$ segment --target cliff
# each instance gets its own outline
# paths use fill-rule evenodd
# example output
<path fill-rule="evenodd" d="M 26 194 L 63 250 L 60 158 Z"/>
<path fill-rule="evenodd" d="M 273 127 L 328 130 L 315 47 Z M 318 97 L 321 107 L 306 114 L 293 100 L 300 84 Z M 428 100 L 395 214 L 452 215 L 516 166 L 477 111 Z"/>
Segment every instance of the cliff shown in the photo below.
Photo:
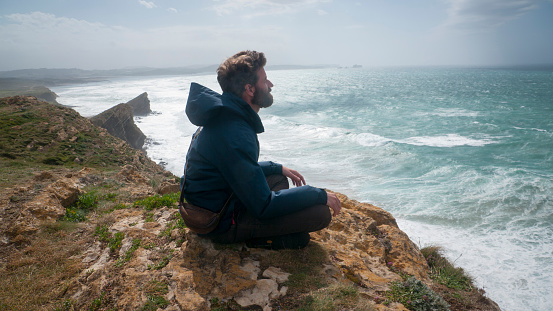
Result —
<path fill-rule="evenodd" d="M 475 287 L 451 293 L 433 277 L 434 261 L 428 261 L 415 244 L 399 229 L 393 216 L 378 207 L 350 199 L 338 193 L 344 209 L 327 229 L 312 234 L 313 242 L 303 250 L 273 251 L 247 248 L 244 244 L 218 245 L 197 236 L 185 228 L 176 208 L 178 179 L 121 140 L 110 135 L 70 109 L 47 104 L 30 97 L 0 98 L 0 274 L 0 309 L 15 310 L 294 310 L 448 310 L 438 293 L 449 302 L 451 310 L 500 310 Z"/>
<path fill-rule="evenodd" d="M 147 115 L 152 112 L 150 106 L 150 100 L 149 100 L 147 92 L 145 92 L 126 103 L 132 108 L 134 116 L 143 116 Z"/>
<path fill-rule="evenodd" d="M 134 122 L 133 108 L 128 104 L 123 103 L 113 107 L 95 116 L 90 118 L 91 122 L 97 126 L 104 128 L 112 135 L 122 139 L 129 143 L 133 148 L 138 149 L 142 148 L 146 137 L 140 129 L 136 125 Z"/>
<path fill-rule="evenodd" d="M 57 99 L 57 94 L 41 84 L 43 82 L 28 79 L 10 78 L 0 78 L 0 97 L 14 96 L 18 95 L 29 96 L 33 96 L 48 102 L 57 104 L 56 97 Z"/>

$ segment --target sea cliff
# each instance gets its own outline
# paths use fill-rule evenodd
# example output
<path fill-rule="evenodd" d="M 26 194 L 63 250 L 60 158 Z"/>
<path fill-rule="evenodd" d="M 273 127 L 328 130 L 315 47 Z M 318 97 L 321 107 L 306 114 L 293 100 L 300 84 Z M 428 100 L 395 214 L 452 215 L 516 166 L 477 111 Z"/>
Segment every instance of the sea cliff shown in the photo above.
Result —
<path fill-rule="evenodd" d="M 245 244 L 219 245 L 198 237 L 183 225 L 176 207 L 179 179 L 152 161 L 141 151 L 135 149 L 69 108 L 45 103 L 33 97 L 0 98 L 0 229 L 0 270 L 3 276 L 0 281 L 0 310 L 19 310 L 295 310 L 499 310 L 498 306 L 470 283 L 458 290 L 448 287 L 436 278 L 436 253 L 424 254 L 399 227 L 391 214 L 371 204 L 358 202 L 340 193 L 343 209 L 328 228 L 312 234 L 312 242 L 306 249 L 277 251 L 247 248 Z"/>

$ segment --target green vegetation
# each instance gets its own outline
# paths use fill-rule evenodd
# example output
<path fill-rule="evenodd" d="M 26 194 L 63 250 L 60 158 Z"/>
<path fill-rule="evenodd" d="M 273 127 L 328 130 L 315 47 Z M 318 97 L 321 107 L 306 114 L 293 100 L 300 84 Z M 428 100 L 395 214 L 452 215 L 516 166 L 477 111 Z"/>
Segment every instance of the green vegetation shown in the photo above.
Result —
<path fill-rule="evenodd" d="M 78 198 L 71 206 L 66 208 L 66 214 L 63 216 L 63 220 L 71 222 L 82 222 L 87 220 L 86 215 L 98 206 L 99 197 L 95 191 L 90 191 L 92 192 L 82 194 Z"/>
<path fill-rule="evenodd" d="M 116 138 L 106 134 L 72 109 L 31 99 L 0 98 L 0 172 L 1 170 L 0 189 L 15 183 L 20 184 L 27 183 L 36 171 L 89 167 L 106 171 L 115 170 L 119 171 L 125 164 L 140 162 L 145 164 L 149 161 L 144 154 L 133 149 Z M 160 183 L 156 179 L 150 182 Z"/>
<path fill-rule="evenodd" d="M 440 248 L 436 247 L 428 247 L 421 250 L 429 265 L 431 278 L 443 285 L 451 289 L 463 291 L 470 291 L 473 287 L 471 278 L 467 276 L 463 269 L 454 267 L 449 261 L 440 254 Z"/>
<path fill-rule="evenodd" d="M 57 105 L 56 99 L 57 95 L 48 88 L 44 86 L 39 85 L 39 82 L 30 80 L 9 78 L 0 78 L 0 98 L 11 96 L 33 96 L 44 100 Z"/>
<path fill-rule="evenodd" d="M 152 265 L 148 264 L 147 267 L 148 270 L 158 270 L 164 268 L 169 262 L 172 258 L 173 254 L 173 250 L 170 250 L 168 255 L 164 256 L 157 264 Z M 164 250 L 161 251 L 164 252 Z"/>
<path fill-rule="evenodd" d="M 109 248 L 111 252 L 114 252 L 121 247 L 121 243 L 125 236 L 123 232 L 118 232 L 114 234 L 110 233 L 107 225 L 100 225 L 95 228 L 94 236 L 97 236 L 99 241 L 107 243 Z M 134 249 L 138 248 L 139 244 L 138 246 Z M 137 243 L 140 244 L 140 241 Z M 134 242 L 133 245 L 134 247 Z"/>
<path fill-rule="evenodd" d="M 179 214 L 175 214 L 176 218 L 172 220 L 167 224 L 165 229 L 159 233 L 160 237 L 166 237 L 171 238 L 171 232 L 175 229 L 181 229 L 180 231 L 181 235 L 185 235 L 183 229 L 187 227 L 186 226 L 183 221 Z"/>
<path fill-rule="evenodd" d="M 158 308 L 164 309 L 170 304 L 164 297 L 168 292 L 168 283 L 162 282 L 155 280 L 151 280 L 147 285 L 145 289 L 146 294 L 147 298 L 147 301 L 141 310 L 149 311 L 153 311 L 158 310 Z"/>
<path fill-rule="evenodd" d="M 180 193 L 172 193 L 161 196 L 156 194 L 156 195 L 139 200 L 134 202 L 133 206 L 138 207 L 143 207 L 145 210 L 150 211 L 157 208 L 165 207 L 172 208 L 176 208 L 176 204 L 178 201 Z"/>
<path fill-rule="evenodd" d="M 100 310 L 101 307 L 103 303 L 106 293 L 104 292 L 103 291 L 99 297 L 93 300 L 89 308 L 87 309 L 90 311 L 95 311 Z"/>
<path fill-rule="evenodd" d="M 488 303 L 483 299 L 484 291 L 475 287 L 472 278 L 466 274 L 462 268 L 456 267 L 441 254 L 442 250 L 438 247 L 426 247 L 421 250 L 430 268 L 430 276 L 437 284 L 433 289 L 445 299 L 450 305 L 453 310 L 470 310 L 478 307 L 486 309 Z M 484 307 L 479 306 L 484 303 Z"/>
<path fill-rule="evenodd" d="M 299 308 L 296 309 L 299 311 L 325 311 L 342 310 L 369 311 L 374 310 L 369 301 L 360 297 L 357 287 L 352 284 L 349 285 L 336 283 L 328 287 L 323 288 L 308 295 L 303 299 Z"/>
<path fill-rule="evenodd" d="M 450 311 L 449 306 L 441 297 L 419 280 L 412 276 L 411 276 L 401 281 L 391 282 L 391 290 L 387 292 L 384 303 L 395 302 L 401 303 L 410 310 L 419 311 Z M 379 301 L 379 298 L 374 299 Z"/>
<path fill-rule="evenodd" d="M 121 267 L 122 266 L 132 258 L 132 254 L 141 246 L 141 239 L 134 239 L 131 247 L 126 251 L 125 255 L 121 257 L 117 260 L 115 264 L 117 267 Z"/>

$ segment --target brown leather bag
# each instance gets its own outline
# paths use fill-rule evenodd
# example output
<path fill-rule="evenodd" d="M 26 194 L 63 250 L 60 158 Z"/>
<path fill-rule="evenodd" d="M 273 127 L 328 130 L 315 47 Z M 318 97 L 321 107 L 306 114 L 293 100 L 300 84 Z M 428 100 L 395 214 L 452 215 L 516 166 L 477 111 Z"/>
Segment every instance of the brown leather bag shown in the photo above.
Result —
<path fill-rule="evenodd" d="M 186 226 L 191 230 L 197 233 L 202 234 L 206 234 L 212 232 L 218 225 L 226 210 L 230 200 L 232 193 L 219 213 L 216 213 L 207 209 L 196 206 L 183 201 L 182 199 L 183 195 L 181 193 L 181 200 L 179 200 L 179 212 Z"/>

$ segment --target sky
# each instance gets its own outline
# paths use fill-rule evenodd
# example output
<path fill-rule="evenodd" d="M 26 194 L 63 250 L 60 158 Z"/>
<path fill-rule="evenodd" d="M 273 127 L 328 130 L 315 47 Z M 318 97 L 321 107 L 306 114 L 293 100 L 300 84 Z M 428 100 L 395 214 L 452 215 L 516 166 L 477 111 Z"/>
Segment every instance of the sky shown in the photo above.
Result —
<path fill-rule="evenodd" d="M 366 0 L 362 1 L 336 0 L 121 0 L 0 0 L 0 71 L 41 68 L 113 69 L 144 66 L 161 68 L 219 64 L 226 58 L 242 50 L 255 50 L 265 52 L 269 65 L 313 65 L 332 64 L 349 67 L 355 64 L 367 66 L 491 66 L 553 64 L 553 0 L 396 0 L 388 1 Z"/>

